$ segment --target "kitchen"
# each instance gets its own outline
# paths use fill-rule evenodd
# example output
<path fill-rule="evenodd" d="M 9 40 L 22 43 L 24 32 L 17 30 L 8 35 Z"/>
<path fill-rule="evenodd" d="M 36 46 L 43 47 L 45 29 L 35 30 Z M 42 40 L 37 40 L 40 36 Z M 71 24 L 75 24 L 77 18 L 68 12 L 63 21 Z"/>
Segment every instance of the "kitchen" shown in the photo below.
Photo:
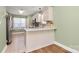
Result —
<path fill-rule="evenodd" d="M 10 33 L 11 34 L 15 34 L 15 36 L 18 32 L 21 33 L 21 32 L 24 33 L 24 41 L 23 39 L 24 44 L 23 42 L 25 48 L 21 51 L 22 53 L 22 51 L 29 52 L 33 51 L 37 49 L 39 49 L 46 46 L 53 44 L 53 43 L 55 39 L 54 32 L 55 28 L 56 30 L 53 17 L 53 7 L 51 6 L 46 6 L 42 7 L 38 6 L 39 7 L 32 6 L 34 7 L 27 7 L 29 6 L 25 7 L 19 7 L 21 6 L 17 7 L 18 6 L 14 7 L 15 6 L 11 7 L 8 7 L 7 5 L 7 10 L 8 16 L 10 20 L 9 22 L 10 24 L 9 23 L 10 27 L 9 25 Z M 10 38 L 12 37 L 10 36 L 8 37 L 10 37 L 8 41 L 10 40 L 10 42 L 10 44 L 12 40 Z M 19 13 L 17 13 L 17 10 L 19 10 Z M 21 42 L 17 43 L 20 44 L 20 43 Z M 27 12 L 30 11 L 32 12 Z M 21 19 L 23 20 L 18 20 Z"/>

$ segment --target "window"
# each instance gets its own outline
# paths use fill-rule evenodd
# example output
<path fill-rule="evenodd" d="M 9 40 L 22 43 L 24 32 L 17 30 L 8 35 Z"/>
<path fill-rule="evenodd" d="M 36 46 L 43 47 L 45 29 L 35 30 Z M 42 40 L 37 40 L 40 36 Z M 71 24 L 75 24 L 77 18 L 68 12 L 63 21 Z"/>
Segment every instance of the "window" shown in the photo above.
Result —
<path fill-rule="evenodd" d="M 13 18 L 13 28 L 25 28 L 26 26 L 26 19 L 24 18 Z"/>

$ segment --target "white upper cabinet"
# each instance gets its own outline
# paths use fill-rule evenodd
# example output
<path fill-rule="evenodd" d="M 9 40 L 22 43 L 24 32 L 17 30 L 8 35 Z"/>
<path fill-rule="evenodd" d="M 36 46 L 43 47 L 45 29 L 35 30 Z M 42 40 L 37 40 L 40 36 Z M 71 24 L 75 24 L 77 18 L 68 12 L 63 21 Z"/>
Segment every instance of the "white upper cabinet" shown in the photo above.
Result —
<path fill-rule="evenodd" d="M 35 20 L 35 17 L 37 22 L 48 21 L 53 21 L 53 7 L 45 7 L 42 12 L 41 14 L 37 13 L 33 15 L 32 20 Z"/>
<path fill-rule="evenodd" d="M 53 21 L 53 7 L 49 7 L 45 8 L 45 10 L 43 10 L 43 20 L 46 21 Z"/>
<path fill-rule="evenodd" d="M 34 14 L 32 17 L 32 20 L 35 20 L 35 18 L 37 22 L 38 18 L 38 14 Z"/>
<path fill-rule="evenodd" d="M 32 20 L 35 20 L 36 18 L 36 22 L 41 22 L 42 18 L 41 17 L 42 15 L 38 13 L 37 12 L 34 16 L 33 14 Z"/>

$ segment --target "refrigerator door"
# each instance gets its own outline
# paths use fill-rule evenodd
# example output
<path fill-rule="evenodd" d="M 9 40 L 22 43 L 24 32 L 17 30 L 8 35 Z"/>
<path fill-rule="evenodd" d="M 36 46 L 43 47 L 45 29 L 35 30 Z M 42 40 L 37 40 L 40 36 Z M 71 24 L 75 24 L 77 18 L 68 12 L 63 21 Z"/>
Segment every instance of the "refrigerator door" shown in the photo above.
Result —
<path fill-rule="evenodd" d="M 10 16 L 6 16 L 6 36 L 7 44 L 11 44 L 12 41 L 11 36 L 11 29 L 10 31 L 11 27 L 11 22 L 10 24 L 11 21 Z"/>

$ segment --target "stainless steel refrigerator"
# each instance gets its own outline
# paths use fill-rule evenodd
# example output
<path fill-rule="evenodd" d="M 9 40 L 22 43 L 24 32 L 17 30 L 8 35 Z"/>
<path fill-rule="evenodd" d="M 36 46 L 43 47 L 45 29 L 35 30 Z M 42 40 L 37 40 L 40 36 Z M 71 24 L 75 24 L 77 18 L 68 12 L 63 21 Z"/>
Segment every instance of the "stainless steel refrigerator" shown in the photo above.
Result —
<path fill-rule="evenodd" d="M 10 16 L 8 14 L 6 17 L 6 37 L 7 43 L 6 41 L 7 45 L 11 44 L 12 41 L 11 36 L 12 38 L 11 32 L 11 28 L 12 24 L 11 23 L 12 21 Z"/>

